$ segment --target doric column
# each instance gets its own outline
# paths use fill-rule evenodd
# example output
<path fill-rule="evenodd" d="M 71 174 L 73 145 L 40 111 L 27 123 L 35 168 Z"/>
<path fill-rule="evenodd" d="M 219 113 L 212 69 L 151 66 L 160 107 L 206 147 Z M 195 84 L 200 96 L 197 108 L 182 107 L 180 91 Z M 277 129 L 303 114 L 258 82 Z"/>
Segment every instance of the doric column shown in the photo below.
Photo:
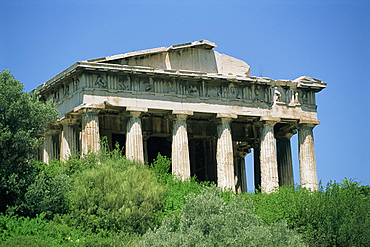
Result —
<path fill-rule="evenodd" d="M 243 193 L 247 192 L 247 180 L 246 176 L 245 161 L 245 156 L 239 156 L 240 162 L 239 161 L 240 169 L 240 176 L 241 192 Z"/>
<path fill-rule="evenodd" d="M 49 130 L 45 133 L 45 137 L 43 145 L 43 161 L 49 165 L 50 161 L 59 158 L 59 154 L 60 142 L 59 144 L 60 139 L 59 137 L 60 131 L 59 126 L 53 125 L 55 126 L 51 126 Z"/>
<path fill-rule="evenodd" d="M 176 114 L 173 122 L 172 133 L 172 173 L 182 178 L 182 180 L 188 179 L 190 176 L 190 165 L 189 150 L 189 146 L 186 120 L 188 116 L 193 114 L 191 112 L 187 114 Z"/>
<path fill-rule="evenodd" d="M 46 162 L 44 163 L 49 164 L 49 161 L 52 160 L 53 154 L 53 150 L 52 135 L 48 133 L 44 135 L 46 136 L 45 137 L 43 145 L 43 162 Z"/>
<path fill-rule="evenodd" d="M 151 164 L 152 160 L 150 161 L 148 160 L 148 145 L 147 140 L 148 142 L 149 136 L 147 132 L 146 134 L 144 133 L 143 137 L 143 141 L 144 155 L 144 159 L 145 163 L 149 163 L 149 161 Z"/>
<path fill-rule="evenodd" d="M 235 171 L 235 186 L 236 190 L 238 193 L 242 193 L 247 191 L 246 177 L 245 164 L 245 153 L 241 151 L 237 151 L 236 153 L 234 163 L 235 161 L 234 173 Z"/>
<path fill-rule="evenodd" d="M 273 192 L 275 188 L 279 186 L 278 177 L 277 162 L 275 144 L 274 133 L 274 129 L 275 121 L 264 121 L 261 128 L 260 135 L 260 156 L 261 178 L 261 189 L 263 193 L 269 193 Z"/>
<path fill-rule="evenodd" d="M 278 171 L 279 181 L 279 185 L 281 186 L 286 185 L 290 185 L 294 183 L 293 171 L 292 158 L 291 149 L 290 138 L 297 132 L 296 131 L 285 133 L 276 133 L 277 155 Z"/>
<path fill-rule="evenodd" d="M 125 145 L 126 153 L 126 157 L 131 160 L 134 160 L 138 162 L 144 163 L 143 137 L 142 130 L 141 116 L 142 111 L 130 111 L 130 115 L 127 122 L 126 147 Z"/>
<path fill-rule="evenodd" d="M 231 189 L 235 191 L 234 167 L 233 154 L 233 147 L 231 131 L 230 123 L 232 119 L 231 117 L 224 117 L 219 115 L 217 116 L 220 120 L 217 129 L 217 133 L 218 137 L 217 142 L 217 151 L 216 155 L 217 163 L 217 183 L 220 188 L 227 189 Z"/>
<path fill-rule="evenodd" d="M 100 140 L 99 127 L 98 110 L 96 109 L 85 109 L 83 110 L 82 119 L 82 134 L 81 138 L 82 154 L 87 154 L 89 151 L 94 152 L 98 152 L 100 149 Z"/>
<path fill-rule="evenodd" d="M 255 191 L 260 191 L 261 183 L 261 175 L 260 158 L 260 143 L 258 142 L 256 142 L 254 148 L 254 181 Z"/>
<path fill-rule="evenodd" d="M 313 190 L 318 190 L 318 182 L 316 166 L 313 135 L 313 128 L 316 126 L 313 124 L 300 124 L 298 128 L 299 155 L 300 171 L 300 180 L 301 186 Z"/>
<path fill-rule="evenodd" d="M 63 128 L 61 134 L 61 144 L 60 155 L 61 161 L 66 161 L 72 155 L 76 154 L 78 150 L 78 145 L 79 145 L 78 141 L 78 137 L 79 133 L 78 126 L 76 125 L 76 121 L 73 119 L 67 119 L 62 122 L 62 126 Z"/>

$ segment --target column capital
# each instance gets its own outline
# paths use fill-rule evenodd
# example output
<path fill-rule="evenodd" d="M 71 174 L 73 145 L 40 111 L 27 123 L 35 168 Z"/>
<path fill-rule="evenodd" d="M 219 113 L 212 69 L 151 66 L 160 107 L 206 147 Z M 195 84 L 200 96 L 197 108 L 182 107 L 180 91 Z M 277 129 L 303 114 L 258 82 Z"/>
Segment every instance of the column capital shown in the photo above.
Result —
<path fill-rule="evenodd" d="M 74 125 L 78 124 L 78 123 L 80 120 L 76 118 L 62 118 L 64 119 L 60 120 L 60 123 L 63 125 Z"/>
<path fill-rule="evenodd" d="M 98 115 L 101 109 L 95 108 L 84 108 L 80 111 L 82 111 L 82 114 L 91 114 Z"/>
<path fill-rule="evenodd" d="M 318 124 L 310 123 L 299 123 L 298 126 L 298 130 L 311 130 Z"/>
<path fill-rule="evenodd" d="M 177 114 L 175 115 L 174 116 L 174 120 L 186 120 L 187 119 L 189 115 L 183 114 Z"/>
<path fill-rule="evenodd" d="M 140 117 L 140 115 L 144 112 L 140 111 L 129 111 L 129 115 L 132 117 Z"/>
<path fill-rule="evenodd" d="M 262 120 L 261 122 L 262 126 L 268 126 L 272 127 L 276 125 L 275 124 L 278 122 L 274 120 Z"/>
<path fill-rule="evenodd" d="M 288 140 L 294 135 L 297 133 L 296 126 L 290 125 L 292 126 L 288 126 L 280 128 L 275 134 L 275 138 L 278 139 L 288 139 Z"/>
<path fill-rule="evenodd" d="M 61 126 L 59 125 L 51 125 L 47 131 L 43 133 L 45 134 L 43 135 L 55 135 L 60 134 L 61 130 Z"/>

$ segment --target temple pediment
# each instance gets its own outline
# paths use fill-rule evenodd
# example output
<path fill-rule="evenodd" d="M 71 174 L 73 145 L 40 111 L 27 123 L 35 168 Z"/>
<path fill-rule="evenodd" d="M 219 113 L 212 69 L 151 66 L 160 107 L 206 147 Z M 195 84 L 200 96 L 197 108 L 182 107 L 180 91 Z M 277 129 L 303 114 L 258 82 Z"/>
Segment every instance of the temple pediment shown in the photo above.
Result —
<path fill-rule="evenodd" d="M 178 71 L 185 70 L 227 75 L 232 75 L 251 76 L 250 67 L 246 62 L 213 50 L 216 46 L 214 43 L 206 40 L 202 40 L 198 41 L 157 48 L 120 54 L 96 59 L 86 60 L 89 62 L 115 64 L 134 66 L 140 66 L 149 67 L 155 69 L 174 70 Z"/>

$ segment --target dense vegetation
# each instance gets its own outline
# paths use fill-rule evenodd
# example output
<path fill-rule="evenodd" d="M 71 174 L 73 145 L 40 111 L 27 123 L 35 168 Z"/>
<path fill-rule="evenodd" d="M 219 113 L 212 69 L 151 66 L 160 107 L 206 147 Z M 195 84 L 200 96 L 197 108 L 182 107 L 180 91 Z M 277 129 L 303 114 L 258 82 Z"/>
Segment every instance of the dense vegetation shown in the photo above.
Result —
<path fill-rule="evenodd" d="M 5 70 L 0 73 L 0 175 L 0 211 L 5 210 L 5 206 L 12 206 L 20 203 L 18 199 L 22 197 L 26 188 L 32 180 L 34 170 L 31 160 L 37 156 L 38 139 L 36 137 L 38 132 L 43 130 L 49 123 L 56 120 L 58 113 L 51 102 L 41 103 L 37 94 L 31 95 L 25 92 L 22 84 L 14 78 L 9 71 Z"/>
<path fill-rule="evenodd" d="M 0 148 L 1 176 L 0 246 L 160 246 L 370 246 L 370 187 L 345 179 L 342 183 L 333 182 L 321 187 L 319 191 L 313 192 L 294 186 L 280 188 L 274 193 L 268 195 L 259 193 L 251 194 L 236 194 L 230 191 L 222 191 L 213 184 L 207 183 L 198 183 L 195 178 L 183 182 L 168 173 L 171 163 L 169 159 L 160 155 L 151 165 L 135 164 L 123 157 L 118 147 L 112 151 L 108 151 L 103 141 L 100 153 L 90 153 L 82 158 L 75 156 L 64 162 L 54 161 L 49 165 L 34 161 L 37 141 L 36 133 L 55 117 L 55 110 L 49 102 L 47 106 L 40 106 L 47 119 L 39 120 L 41 112 L 31 116 L 23 115 L 20 123 L 9 121 L 10 117 L 22 117 L 12 113 L 16 109 L 20 112 L 37 109 L 37 96 L 26 96 L 22 93 L 23 87 L 5 70 L 0 76 Z M 9 139 L 14 142 L 13 147 L 26 145 L 25 151 L 14 152 L 7 147 Z M 13 95 L 15 91 L 18 96 L 11 101 L 7 101 L 7 95 Z M 26 98 L 21 105 L 16 105 L 15 100 Z M 9 138 L 19 135 L 23 137 L 13 139 Z"/>

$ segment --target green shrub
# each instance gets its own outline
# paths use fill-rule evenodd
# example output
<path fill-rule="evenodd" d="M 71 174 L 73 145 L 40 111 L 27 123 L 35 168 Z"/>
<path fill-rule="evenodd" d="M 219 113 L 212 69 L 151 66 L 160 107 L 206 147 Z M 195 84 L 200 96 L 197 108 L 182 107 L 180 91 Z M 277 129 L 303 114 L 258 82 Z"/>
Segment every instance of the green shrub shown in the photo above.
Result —
<path fill-rule="evenodd" d="M 68 203 L 66 195 L 69 190 L 70 186 L 70 179 L 68 175 L 62 174 L 57 175 L 51 178 L 47 178 L 44 172 L 41 172 L 36 178 L 34 182 L 29 186 L 28 186 L 24 201 L 22 208 L 23 213 L 29 216 L 34 216 L 43 212 L 44 212 L 49 219 L 55 214 L 60 213 L 58 214 L 68 213 Z"/>
<path fill-rule="evenodd" d="M 370 246 L 370 199 L 359 185 L 359 183 L 347 179 L 340 183 L 328 183 L 326 187 L 322 187 L 320 191 L 310 192 L 299 187 L 295 188 L 293 186 L 287 187 L 280 187 L 277 193 L 268 194 L 244 195 L 250 197 L 254 200 L 257 215 L 261 217 L 266 225 L 282 220 L 286 220 L 289 227 L 298 231 L 310 246 Z"/>
<path fill-rule="evenodd" d="M 6 241 L 2 244 L 0 246 L 7 247 L 19 247 L 23 246 L 32 247 L 47 247 L 52 246 L 45 241 L 32 236 L 20 236 L 22 237 L 17 237 L 11 238 Z"/>
<path fill-rule="evenodd" d="M 169 218 L 165 218 L 162 224 L 159 228 L 153 230 L 149 230 L 145 235 L 139 246 L 304 246 L 301 241 L 299 235 L 293 231 L 288 229 L 285 223 L 276 223 L 269 226 L 265 226 L 260 218 L 255 215 L 252 201 L 246 199 L 241 197 L 237 197 L 229 203 L 224 202 L 221 196 L 222 192 L 217 188 L 213 186 L 209 188 L 204 188 L 198 196 L 192 194 L 188 196 L 184 205 L 178 223 L 175 217 Z"/>
<path fill-rule="evenodd" d="M 128 165 L 128 162 L 119 163 L 111 161 L 105 161 L 91 169 L 83 171 L 74 175 L 72 188 L 69 194 L 71 205 L 71 214 L 77 225 L 81 225 L 84 229 L 93 233 L 98 233 L 104 236 L 112 232 L 117 232 L 121 231 L 139 233 L 143 233 L 150 227 L 152 227 L 158 223 L 154 212 L 159 209 L 164 193 L 164 187 L 157 183 L 155 175 L 146 167 L 142 164 Z"/>
<path fill-rule="evenodd" d="M 173 214 L 180 215 L 182 207 L 185 203 L 186 199 L 185 200 L 186 196 L 192 193 L 199 194 L 202 188 L 210 184 L 207 182 L 198 183 L 196 180 L 196 177 L 192 177 L 187 180 L 183 181 L 179 178 L 172 175 L 169 171 L 171 164 L 171 160 L 165 156 L 159 154 L 156 160 L 150 166 L 156 175 L 159 183 L 166 187 L 165 196 L 163 202 L 163 207 L 162 211 L 158 211 L 157 214 L 160 221 L 166 216 L 170 216 Z"/>
<path fill-rule="evenodd" d="M 85 239 L 85 233 L 79 230 L 56 221 L 49 221 L 45 218 L 45 214 L 38 215 L 34 218 L 12 215 L 4 215 L 0 214 L 0 246 L 27 246 L 28 243 L 31 246 L 58 246 L 65 245 L 69 246 L 74 244 L 73 240 Z"/>

